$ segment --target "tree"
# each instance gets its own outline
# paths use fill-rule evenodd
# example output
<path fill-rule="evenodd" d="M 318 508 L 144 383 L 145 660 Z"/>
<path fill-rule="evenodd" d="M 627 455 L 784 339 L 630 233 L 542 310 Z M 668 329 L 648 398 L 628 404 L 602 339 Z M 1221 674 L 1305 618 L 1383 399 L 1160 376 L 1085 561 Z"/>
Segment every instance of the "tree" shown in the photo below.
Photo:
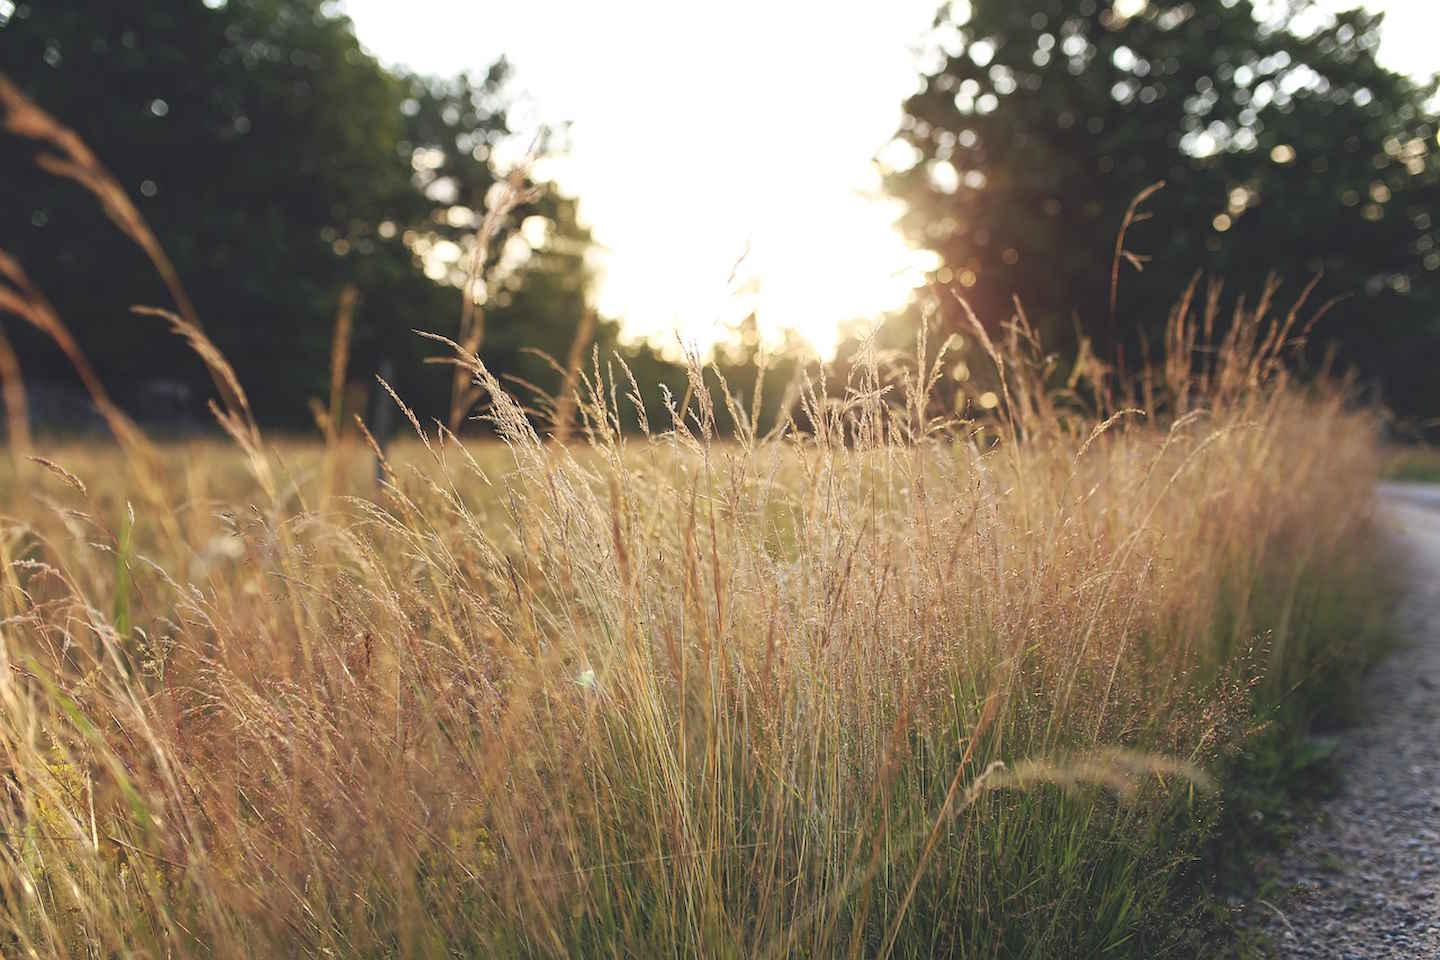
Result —
<path fill-rule="evenodd" d="M 360 48 L 349 23 L 321 0 L 173 0 L 145 5 L 79 0 L 65 4 L 18 5 L 0 28 L 0 69 L 42 107 L 77 131 L 128 191 L 175 263 L 208 333 L 235 366 L 263 420 L 305 423 L 307 399 L 325 396 L 332 323 L 341 289 L 353 284 L 362 295 L 352 339 L 352 368 L 367 377 L 384 355 L 397 364 L 400 392 L 425 412 L 440 414 L 446 402 L 446 379 L 420 359 L 436 351 L 412 332 L 413 327 L 452 334 L 461 308 L 457 277 L 488 194 L 498 180 L 491 152 L 510 132 L 506 123 L 503 60 L 480 77 L 442 80 L 389 72 Z M 36 169 L 34 144 L 8 137 L 0 141 L 0 245 L 19 259 L 61 312 L 121 402 L 134 401 L 139 384 L 156 377 L 182 381 L 201 394 L 208 390 L 205 372 L 161 323 L 128 314 L 130 304 L 169 305 L 167 294 L 140 253 L 116 232 L 89 193 Z M 491 319 L 550 344 L 571 335 L 584 297 L 584 279 L 577 256 L 559 266 L 541 256 L 507 266 L 505 297 L 517 300 Z M 567 238 L 583 247 L 589 236 L 574 229 L 573 202 L 542 190 L 501 230 L 485 268 L 494 271 L 515 227 L 526 217 L 566 217 Z M 18 332 L 15 339 L 29 381 L 64 376 L 66 364 L 39 336 Z M 570 298 L 560 310 L 551 292 L 560 285 Z"/>
<path fill-rule="evenodd" d="M 988 323 L 1006 318 L 1014 292 L 1051 342 L 1065 343 L 1078 318 L 1104 355 L 1136 354 L 1140 329 L 1154 330 L 1195 269 L 1225 280 L 1231 293 L 1258 293 L 1269 270 L 1278 273 L 1294 296 L 1314 273 L 1324 270 L 1323 295 L 1354 294 L 1316 334 L 1341 341 L 1345 359 L 1384 377 L 1390 401 L 1412 413 L 1439 400 L 1433 375 L 1419 363 L 1420 345 L 1440 345 L 1440 256 L 1434 210 L 1440 197 L 1435 118 L 1423 106 L 1438 88 L 1391 72 L 1375 62 L 1381 17 L 1356 10 L 1325 19 L 1305 0 L 1293 1 L 1283 22 L 1259 23 L 1249 0 L 1079 0 L 979 0 L 944 7 L 936 17 L 934 64 L 906 105 L 898 142 L 911 152 L 888 176 L 889 189 L 908 204 L 902 224 L 912 240 L 941 255 L 935 283 L 961 291 Z M 1132 227 L 1126 246 L 1154 257 L 1140 277 L 1123 262 L 1115 326 L 1110 323 L 1112 243 L 1132 197 L 1162 179 L 1167 185 L 1146 202 L 1154 220 Z M 951 325 L 959 321 L 958 304 L 946 296 L 941 308 Z"/>

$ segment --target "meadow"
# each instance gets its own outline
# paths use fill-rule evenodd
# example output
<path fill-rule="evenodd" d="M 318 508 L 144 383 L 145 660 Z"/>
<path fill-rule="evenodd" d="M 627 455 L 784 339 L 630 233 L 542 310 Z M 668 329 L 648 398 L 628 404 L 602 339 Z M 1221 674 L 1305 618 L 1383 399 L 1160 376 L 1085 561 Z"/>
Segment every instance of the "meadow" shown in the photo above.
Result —
<path fill-rule="evenodd" d="M 61 445 L 14 464 L 3 479 L 1 739 L 6 769 L 0 908 L 9 949 L 33 956 L 372 956 L 611 955 L 1149 956 L 1194 945 L 1183 900 L 1227 815 L 1227 771 L 1259 740 L 1334 712 L 1382 626 L 1384 593 L 1372 523 L 1373 486 L 1384 467 L 1373 412 L 1349 404 L 1342 382 L 1293 383 L 1283 363 L 1296 313 L 1266 316 L 1264 300 L 1207 350 L 1195 349 L 1217 307 L 1175 310 L 1169 357 L 1120 404 L 1088 408 L 1079 391 L 1046 389 L 1044 352 L 1019 316 L 996 345 L 978 323 L 967 338 L 1000 372 L 1004 413 L 976 420 L 937 416 L 930 395 L 950 364 L 922 335 L 909 358 L 867 351 L 846 383 L 801 383 L 789 418 L 767 437 L 751 429 L 752 398 L 730 397 L 698 363 L 670 422 L 622 434 L 620 409 L 643 389 L 601 362 L 578 378 L 577 424 L 567 445 L 551 441 L 472 354 L 458 354 L 483 391 L 492 439 L 462 441 L 433 425 L 391 450 L 377 488 L 371 448 L 337 428 L 325 443 L 267 443 L 249 416 L 245 393 L 199 331 L 173 320 L 229 390 L 219 414 L 234 440 L 158 446 L 124 425 L 118 443 Z"/>
<path fill-rule="evenodd" d="M 1336 377 L 1294 378 L 1314 310 L 1276 306 L 1275 289 L 1222 313 L 1220 290 L 1176 304 L 1154 365 L 1123 381 L 1092 364 L 1063 382 L 1022 309 L 897 353 L 868 342 L 844 374 L 812 367 L 785 392 L 776 426 L 757 430 L 763 387 L 741 398 L 696 357 L 664 423 L 645 420 L 644 391 L 620 361 L 575 351 L 564 397 L 532 412 L 464 345 L 441 340 L 479 396 L 480 431 L 461 439 L 394 402 L 413 434 L 381 455 L 364 425 L 341 416 L 346 337 L 337 331 L 330 405 L 316 404 L 323 441 L 268 441 L 231 366 L 206 337 L 148 227 L 77 139 L 31 106 L 12 102 L 12 126 L 68 154 L 54 169 L 91 189 L 172 286 L 180 314 L 158 311 L 213 375 L 222 440 L 156 444 L 112 402 L 85 351 L 14 260 L 0 255 L 0 305 L 48 335 L 70 358 L 113 437 L 22 447 L 19 376 L 0 363 L 12 458 L 0 479 L 0 943 L 5 954 L 38 957 L 806 956 L 1147 956 L 1204 951 L 1203 893 L 1255 807 L 1246 771 L 1266 755 L 1296 767 L 1305 732 L 1343 716 L 1352 683 L 1384 634 L 1388 590 L 1373 520 L 1381 418 Z M 992 370 L 998 401 L 986 412 L 945 400 L 960 355 Z"/>

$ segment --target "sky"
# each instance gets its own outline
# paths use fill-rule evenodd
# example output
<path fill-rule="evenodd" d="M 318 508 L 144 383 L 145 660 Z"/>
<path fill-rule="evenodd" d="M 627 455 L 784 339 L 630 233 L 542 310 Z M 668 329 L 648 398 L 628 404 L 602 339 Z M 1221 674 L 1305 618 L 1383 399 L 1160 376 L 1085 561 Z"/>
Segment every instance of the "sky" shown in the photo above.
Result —
<path fill-rule="evenodd" d="M 900 209 L 881 192 L 875 158 L 897 129 L 902 101 L 917 85 L 919 55 L 937 0 L 834 3 L 830 0 L 729 0 L 722 4 L 653 0 L 342 0 L 362 44 L 384 62 L 430 73 L 481 72 L 503 53 L 515 67 L 510 90 L 520 98 L 512 117 L 523 142 L 540 124 L 568 124 L 568 149 L 535 171 L 581 199 L 580 213 L 598 241 L 596 301 L 602 315 L 623 319 L 625 335 L 710 347 L 752 308 L 768 340 L 794 330 L 823 356 L 832 353 L 843 324 L 868 321 L 902 305 L 932 263 L 928 254 L 909 248 L 894 225 Z M 1367 7 L 1387 12 L 1380 59 L 1393 68 L 1421 75 L 1439 69 L 1440 0 L 1368 0 Z"/>

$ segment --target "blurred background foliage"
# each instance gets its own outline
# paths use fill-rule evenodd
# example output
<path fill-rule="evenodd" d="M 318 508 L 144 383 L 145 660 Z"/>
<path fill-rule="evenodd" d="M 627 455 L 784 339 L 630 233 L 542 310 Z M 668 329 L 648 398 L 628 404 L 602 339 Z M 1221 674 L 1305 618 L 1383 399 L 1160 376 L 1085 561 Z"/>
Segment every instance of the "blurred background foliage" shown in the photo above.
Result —
<path fill-rule="evenodd" d="M 436 350 L 412 329 L 455 334 L 464 280 L 488 197 L 499 178 L 490 152 L 509 136 L 505 63 L 496 63 L 481 77 L 429 78 L 388 70 L 360 47 L 348 22 L 320 0 L 237 0 L 221 5 L 184 0 L 139 4 L 78 0 L 64 4 L 17 5 L 0 32 L 0 71 L 87 142 L 130 194 L 175 262 L 210 336 L 236 367 L 262 419 L 284 425 L 305 425 L 309 398 L 325 396 L 333 323 L 342 288 L 352 283 L 360 293 L 351 349 L 351 372 L 366 379 L 388 358 L 400 393 L 424 413 L 444 416 L 449 380 L 420 362 Z M 140 251 L 109 224 L 93 196 L 36 168 L 34 144 L 6 135 L 0 151 L 0 245 L 17 257 L 73 329 L 119 399 L 143 408 L 158 381 L 199 397 L 208 393 L 208 378 L 185 346 L 158 322 L 131 316 L 129 304 L 169 305 L 164 290 Z M 531 346 L 563 359 L 586 307 L 588 233 L 576 218 L 575 201 L 540 183 L 488 244 L 485 357 L 506 373 L 554 386 L 546 363 L 520 350 Z M 29 384 L 67 380 L 68 364 L 41 336 L 8 323 Z M 614 345 L 615 323 L 599 330 L 601 346 Z"/>
<path fill-rule="evenodd" d="M 979 0 L 939 10 L 919 91 L 906 102 L 887 187 L 905 203 L 904 231 L 942 261 L 914 308 L 886 334 L 889 343 L 910 343 L 924 303 L 940 332 L 963 330 L 955 289 L 990 323 L 1004 322 L 1017 295 L 1068 373 L 1086 332 L 1098 357 L 1134 368 L 1161 335 L 1167 311 L 1197 271 L 1254 300 L 1272 270 L 1283 280 L 1282 306 L 1323 271 L 1315 301 L 1350 294 L 1314 331 L 1315 355 L 1332 341 L 1402 415 L 1423 416 L 1440 408 L 1440 381 L 1430 369 L 1440 343 L 1437 122 L 1428 108 L 1437 91 L 1377 65 L 1378 17 L 1354 11 L 1305 36 L 1285 28 L 1308 4 L 1293 1 L 1261 23 L 1248 0 Z M 423 415 L 444 418 L 450 382 L 422 360 L 438 350 L 411 330 L 455 334 L 477 229 L 502 175 L 494 153 L 516 139 L 506 120 L 511 97 L 503 60 L 479 76 L 423 77 L 383 66 L 361 48 L 348 21 L 323 0 L 172 0 L 146 3 L 15 3 L 0 31 L 0 71 L 86 140 L 129 192 L 175 262 L 210 335 L 234 364 L 265 422 L 304 427 L 308 400 L 325 396 L 333 321 L 343 287 L 359 290 L 349 370 L 364 385 L 388 359 L 399 391 Z M 36 168 L 34 144 L 4 135 L 0 140 L 0 241 L 55 303 L 120 400 L 143 415 L 157 394 L 194 409 L 211 388 L 205 372 L 159 322 L 130 315 L 129 304 L 168 305 L 164 290 L 139 252 L 110 225 L 91 195 Z M 569 198 L 547 183 L 533 186 L 485 250 L 482 357 L 500 374 L 553 392 L 561 374 L 533 349 L 564 362 L 589 307 L 591 238 Z M 619 320 L 600 318 L 592 338 L 603 359 L 620 349 L 640 381 L 684 393 L 683 370 L 653 346 L 621 342 Z M 1160 179 L 1168 184 L 1144 204 L 1154 219 L 1131 226 L 1126 248 L 1150 257 L 1142 273 L 1122 262 L 1117 305 L 1109 304 L 1114 241 L 1131 198 Z M 65 383 L 68 365 L 46 341 L 6 320 L 29 384 Z M 748 398 L 761 352 L 752 319 L 716 357 L 733 390 Z M 766 426 L 801 359 L 797 351 L 771 360 Z M 664 424 L 657 390 L 649 415 Z"/>
<path fill-rule="evenodd" d="M 1136 365 L 1146 344 L 1157 348 L 1168 309 L 1197 270 L 1254 303 L 1272 270 L 1284 284 L 1276 302 L 1285 309 L 1314 275 L 1324 273 L 1311 309 L 1332 296 L 1351 295 L 1315 328 L 1315 348 L 1339 341 L 1341 361 L 1383 380 L 1386 400 L 1405 413 L 1434 412 L 1439 394 L 1433 364 L 1440 341 L 1440 163 L 1436 163 L 1436 118 L 1425 109 L 1437 90 L 1377 65 L 1380 17 L 1356 9 L 1303 36 L 1289 29 L 1312 5 L 1289 1 L 1259 17 L 1249 0 L 1118 0 L 977 0 L 940 10 L 922 89 L 907 101 L 898 140 L 912 151 L 888 183 L 908 207 L 903 226 L 914 244 L 934 250 L 942 260 L 935 284 L 957 287 L 985 319 L 1009 315 L 1013 291 L 1048 342 L 1076 348 L 1077 321 L 1102 358 Z M 1114 320 L 1110 313 L 1112 246 L 1132 197 L 1159 180 L 1167 184 L 1142 205 L 1153 217 L 1131 228 L 1125 246 L 1150 258 L 1139 274 L 1122 262 Z M 940 297 L 947 325 L 960 328 L 960 304 Z"/>

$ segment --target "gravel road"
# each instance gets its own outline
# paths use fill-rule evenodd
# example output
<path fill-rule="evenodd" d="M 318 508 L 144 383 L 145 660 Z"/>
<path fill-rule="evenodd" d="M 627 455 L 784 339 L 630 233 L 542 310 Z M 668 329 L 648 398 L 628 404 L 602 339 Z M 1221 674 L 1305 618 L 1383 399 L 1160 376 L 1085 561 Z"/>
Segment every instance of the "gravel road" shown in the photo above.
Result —
<path fill-rule="evenodd" d="M 1440 960 L 1440 486 L 1386 484 L 1381 490 L 1383 520 L 1404 558 L 1407 593 L 1400 612 L 1401 627 L 1411 644 L 1396 650 L 1366 678 L 1366 721 L 1343 736 L 1338 759 L 1344 780 L 1337 795 L 1325 803 L 1316 824 L 1300 835 L 1279 861 L 1279 880 L 1288 893 L 1278 901 L 1253 903 L 1249 910 L 1267 929 L 1278 958 L 1394 958 Z"/>

